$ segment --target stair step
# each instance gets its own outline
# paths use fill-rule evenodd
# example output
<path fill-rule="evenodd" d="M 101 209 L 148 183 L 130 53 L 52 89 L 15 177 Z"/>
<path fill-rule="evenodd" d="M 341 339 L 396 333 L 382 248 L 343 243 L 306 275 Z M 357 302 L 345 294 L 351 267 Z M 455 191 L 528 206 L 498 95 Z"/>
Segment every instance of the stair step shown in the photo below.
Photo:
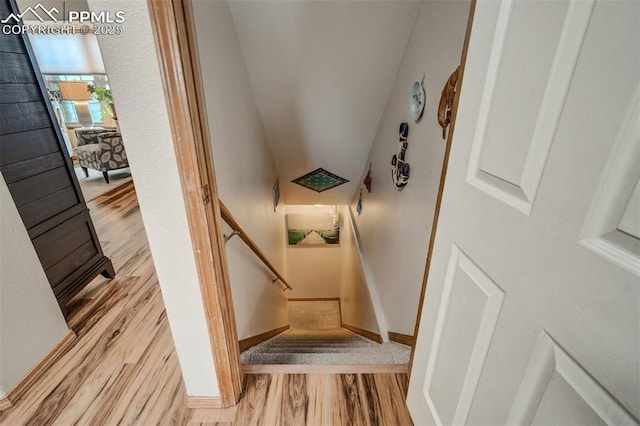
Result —
<path fill-rule="evenodd" d="M 319 346 L 334 347 L 338 348 L 343 347 L 355 347 L 357 346 L 368 347 L 371 345 L 366 342 L 355 341 L 351 342 L 332 343 L 324 342 L 299 342 L 301 343 L 286 341 L 275 341 L 273 342 L 268 342 L 264 347 L 274 347 L 280 345 L 290 347 L 312 347 Z"/>
<path fill-rule="evenodd" d="M 301 329 L 293 327 L 287 331 L 242 352 L 241 357 L 243 365 L 303 365 L 307 364 L 328 365 L 408 364 L 410 353 L 409 348 L 395 343 L 388 343 L 380 344 L 371 340 L 339 327 L 333 327 L 329 329 Z"/>
<path fill-rule="evenodd" d="M 316 346 L 316 347 L 272 347 L 274 348 L 267 347 L 263 347 L 260 351 L 264 353 L 344 353 L 348 352 L 361 353 L 367 353 L 371 351 L 371 347 L 347 348 L 340 348 L 320 347 Z"/>
<path fill-rule="evenodd" d="M 380 364 L 393 364 L 405 362 L 396 360 L 394 356 L 388 353 L 381 353 L 373 354 L 369 352 L 365 354 L 350 353 L 266 353 L 262 352 L 258 354 L 252 354 L 250 358 L 250 364 L 361 364 L 366 359 L 367 364 L 375 363 Z"/>

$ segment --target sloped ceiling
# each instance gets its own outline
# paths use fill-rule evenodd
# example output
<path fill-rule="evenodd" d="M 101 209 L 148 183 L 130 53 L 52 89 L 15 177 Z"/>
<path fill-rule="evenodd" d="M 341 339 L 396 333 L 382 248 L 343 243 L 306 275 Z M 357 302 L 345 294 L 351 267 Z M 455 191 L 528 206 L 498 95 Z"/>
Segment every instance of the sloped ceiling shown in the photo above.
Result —
<path fill-rule="evenodd" d="M 230 1 L 230 7 L 254 94 L 280 178 L 282 200 L 289 204 L 348 204 L 358 189 L 367 158 L 421 3 L 417 1 Z M 298 186 L 290 181 L 320 167 L 351 182 L 320 193 Z"/>

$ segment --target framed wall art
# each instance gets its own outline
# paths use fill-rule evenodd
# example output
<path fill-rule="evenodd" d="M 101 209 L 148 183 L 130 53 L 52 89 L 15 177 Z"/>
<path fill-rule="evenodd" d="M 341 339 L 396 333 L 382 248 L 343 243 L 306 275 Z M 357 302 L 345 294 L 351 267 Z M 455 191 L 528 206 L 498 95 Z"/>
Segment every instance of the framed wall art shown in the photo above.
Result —
<path fill-rule="evenodd" d="M 287 228 L 287 236 L 288 246 L 305 247 L 328 247 L 340 245 L 340 221 L 339 214 L 322 213 L 320 214 L 287 214 L 286 218 Z"/>

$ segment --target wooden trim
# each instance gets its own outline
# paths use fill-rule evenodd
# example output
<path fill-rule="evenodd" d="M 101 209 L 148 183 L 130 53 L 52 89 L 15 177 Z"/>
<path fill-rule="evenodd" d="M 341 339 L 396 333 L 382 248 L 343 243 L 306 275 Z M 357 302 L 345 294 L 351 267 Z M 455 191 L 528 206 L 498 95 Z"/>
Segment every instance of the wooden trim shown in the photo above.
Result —
<path fill-rule="evenodd" d="M 380 335 L 376 333 L 350 325 L 342 323 L 341 326 L 346 329 L 370 339 L 377 342 L 378 343 L 383 343 L 382 339 Z"/>
<path fill-rule="evenodd" d="M 0 412 L 9 408 L 12 407 L 12 403 L 10 401 L 7 396 L 4 396 L 0 397 Z"/>
<path fill-rule="evenodd" d="M 360 374 L 407 373 L 408 369 L 408 364 L 356 364 L 336 365 L 322 364 L 324 365 L 314 364 L 302 364 L 298 365 L 284 364 L 286 365 L 278 364 L 266 365 L 243 365 L 244 374 Z"/>
<path fill-rule="evenodd" d="M 233 216 L 226 206 L 219 200 L 221 215 L 224 221 L 231 227 L 233 231 L 237 232 L 239 237 L 267 267 L 287 289 L 292 289 L 283 276 L 282 276 L 268 259 L 264 253 L 259 247 L 251 238 Z"/>
<path fill-rule="evenodd" d="M 173 141 L 200 285 L 221 398 L 222 406 L 227 407 L 238 403 L 242 389 L 242 374 L 237 335 L 221 219 L 212 161 L 204 102 L 202 98 L 200 68 L 197 58 L 197 49 L 190 0 L 147 0 L 162 79 L 166 103 L 170 106 L 169 115 Z M 209 189 L 209 202 L 203 202 L 202 191 L 206 184 Z"/>
<path fill-rule="evenodd" d="M 388 334 L 389 340 L 402 344 L 409 346 L 413 346 L 415 341 L 413 336 L 389 331 Z"/>
<path fill-rule="evenodd" d="M 185 396 L 185 406 L 190 409 L 219 409 L 224 408 L 220 397 L 205 397 Z"/>
<path fill-rule="evenodd" d="M 340 298 L 336 297 L 335 298 L 331 297 L 324 298 L 320 297 L 316 297 L 318 298 L 290 298 L 287 300 L 291 302 L 304 301 L 336 301 L 340 302 Z"/>
<path fill-rule="evenodd" d="M 248 338 L 243 339 L 239 341 L 239 345 L 240 351 L 243 351 L 262 342 L 279 334 L 289 329 L 291 327 L 288 325 L 282 327 L 271 330 Z"/>
<path fill-rule="evenodd" d="M 460 65 L 460 72 L 457 84 L 457 88 L 452 107 L 452 112 L 449 131 L 448 133 L 438 193 L 432 225 L 425 268 L 423 278 L 416 321 L 413 335 L 416 339 L 419 332 L 419 328 L 427 286 L 431 262 L 434 246 L 445 183 L 453 136 L 455 131 L 455 127 L 460 96 L 462 89 L 462 83 L 464 79 L 465 67 L 474 15 L 476 4 L 476 0 L 471 0 L 470 8 L 468 18 Z M 411 374 L 416 346 L 413 345 L 410 358 L 409 367 L 409 376 L 411 379 Z"/>
<path fill-rule="evenodd" d="M 61 340 L 56 343 L 47 353 L 6 395 L 0 399 L 0 411 L 11 407 L 13 403 L 18 400 L 28 392 L 35 383 L 39 381 L 42 377 L 51 367 L 58 360 L 75 344 L 77 336 L 72 330 L 68 330 Z"/>

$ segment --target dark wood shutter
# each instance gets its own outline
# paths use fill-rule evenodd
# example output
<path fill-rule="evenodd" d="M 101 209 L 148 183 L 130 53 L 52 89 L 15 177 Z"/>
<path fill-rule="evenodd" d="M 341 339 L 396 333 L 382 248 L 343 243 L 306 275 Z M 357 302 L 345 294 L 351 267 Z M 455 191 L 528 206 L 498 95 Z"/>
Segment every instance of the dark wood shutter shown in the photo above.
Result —
<path fill-rule="evenodd" d="M 26 228 L 60 306 L 65 314 L 67 302 L 99 273 L 112 278 L 115 272 L 110 260 L 103 253 L 68 154 L 43 81 L 39 71 L 26 35 L 8 35 L 3 32 L 0 36 L 0 169 Z M 0 0 L 0 20 L 12 13 L 18 10 L 11 0 Z"/>

